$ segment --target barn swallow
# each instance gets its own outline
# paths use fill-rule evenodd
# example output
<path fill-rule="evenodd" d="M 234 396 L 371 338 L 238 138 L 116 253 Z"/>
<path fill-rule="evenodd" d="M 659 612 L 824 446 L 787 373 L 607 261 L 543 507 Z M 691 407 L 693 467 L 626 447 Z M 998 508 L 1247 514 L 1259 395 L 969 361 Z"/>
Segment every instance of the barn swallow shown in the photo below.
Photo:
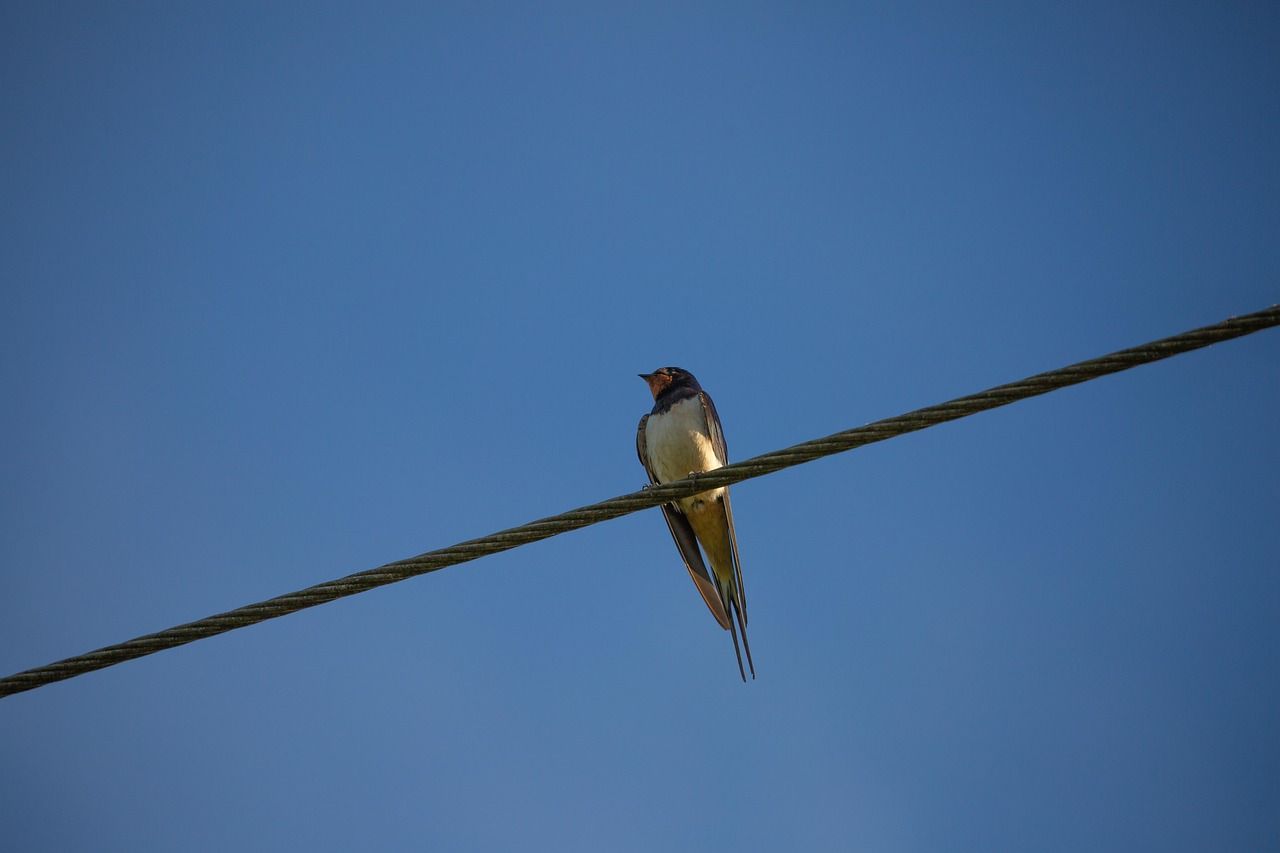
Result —
<path fill-rule="evenodd" d="M 727 448 L 718 414 L 711 398 L 690 372 L 674 367 L 665 367 L 649 374 L 639 374 L 648 385 L 655 402 L 651 412 L 640 419 L 637 432 L 637 452 L 652 484 L 663 484 L 723 467 L 727 462 Z M 738 638 L 739 631 L 753 679 L 755 674 L 746 632 L 747 612 L 732 511 L 727 487 L 720 487 L 660 506 L 664 517 L 692 580 L 719 625 L 731 633 L 741 677 L 746 681 Z M 699 544 L 711 565 L 711 574 L 707 570 Z"/>

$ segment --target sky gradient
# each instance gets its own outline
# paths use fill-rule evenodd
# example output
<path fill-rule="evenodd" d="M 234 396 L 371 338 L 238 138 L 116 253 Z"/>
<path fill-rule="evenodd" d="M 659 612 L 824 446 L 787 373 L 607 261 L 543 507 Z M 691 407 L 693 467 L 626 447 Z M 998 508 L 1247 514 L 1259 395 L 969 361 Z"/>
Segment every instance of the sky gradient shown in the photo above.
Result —
<path fill-rule="evenodd" d="M 3 675 L 640 487 L 633 430 L 652 402 L 637 375 L 671 363 L 693 371 L 713 396 L 738 459 L 1280 302 L 1280 16 L 1274 4 L 714 5 L 10 3 L 0 10 L 0 352 L 0 669 Z M 733 487 L 758 680 L 740 683 L 730 641 L 707 613 L 653 510 L 0 701 L 0 820 L 13 850 L 425 849 L 684 850 L 1280 850 L 1280 333 L 1271 331 Z"/>

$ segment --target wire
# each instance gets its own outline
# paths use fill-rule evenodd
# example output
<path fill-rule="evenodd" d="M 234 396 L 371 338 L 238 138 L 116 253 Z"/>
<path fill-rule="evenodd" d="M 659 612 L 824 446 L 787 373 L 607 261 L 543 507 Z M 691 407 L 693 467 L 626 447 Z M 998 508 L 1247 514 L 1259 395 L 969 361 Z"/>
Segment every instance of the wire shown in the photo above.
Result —
<path fill-rule="evenodd" d="M 0 697 L 11 695 L 345 597 L 527 544 L 721 486 L 729 485 L 841 452 L 909 433 L 1199 348 L 1280 325 L 1280 304 L 1269 308 L 1024 379 L 741 461 L 703 474 L 602 501 L 485 536 L 367 570 L 1 678 Z"/>

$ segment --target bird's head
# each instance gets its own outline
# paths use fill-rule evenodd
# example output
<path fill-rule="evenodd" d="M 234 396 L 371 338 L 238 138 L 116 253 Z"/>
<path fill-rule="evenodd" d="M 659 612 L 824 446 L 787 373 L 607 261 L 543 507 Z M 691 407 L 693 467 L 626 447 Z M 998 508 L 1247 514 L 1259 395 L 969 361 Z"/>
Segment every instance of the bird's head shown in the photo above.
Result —
<path fill-rule="evenodd" d="M 645 380 L 655 401 L 668 390 L 686 387 L 699 390 L 700 386 L 694 376 L 686 370 L 676 367 L 663 367 L 649 374 L 640 374 L 640 378 Z"/>

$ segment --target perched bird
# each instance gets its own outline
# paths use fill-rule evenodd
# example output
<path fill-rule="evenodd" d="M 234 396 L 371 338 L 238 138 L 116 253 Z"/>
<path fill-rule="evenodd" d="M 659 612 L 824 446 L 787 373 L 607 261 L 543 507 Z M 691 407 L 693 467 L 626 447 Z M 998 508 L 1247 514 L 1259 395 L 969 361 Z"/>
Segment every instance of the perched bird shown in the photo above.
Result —
<path fill-rule="evenodd" d="M 655 402 L 651 412 L 640 419 L 637 432 L 637 452 L 652 484 L 663 484 L 727 465 L 727 446 L 713 401 L 690 372 L 674 367 L 665 367 L 649 374 L 639 374 L 648 385 Z M 755 674 L 746 632 L 747 612 L 732 511 L 727 487 L 719 487 L 661 506 L 666 522 L 693 582 L 719 625 L 731 633 L 741 677 L 746 680 L 738 638 L 739 630 L 753 679 Z M 710 575 L 699 549 L 699 543 L 711 566 Z"/>

